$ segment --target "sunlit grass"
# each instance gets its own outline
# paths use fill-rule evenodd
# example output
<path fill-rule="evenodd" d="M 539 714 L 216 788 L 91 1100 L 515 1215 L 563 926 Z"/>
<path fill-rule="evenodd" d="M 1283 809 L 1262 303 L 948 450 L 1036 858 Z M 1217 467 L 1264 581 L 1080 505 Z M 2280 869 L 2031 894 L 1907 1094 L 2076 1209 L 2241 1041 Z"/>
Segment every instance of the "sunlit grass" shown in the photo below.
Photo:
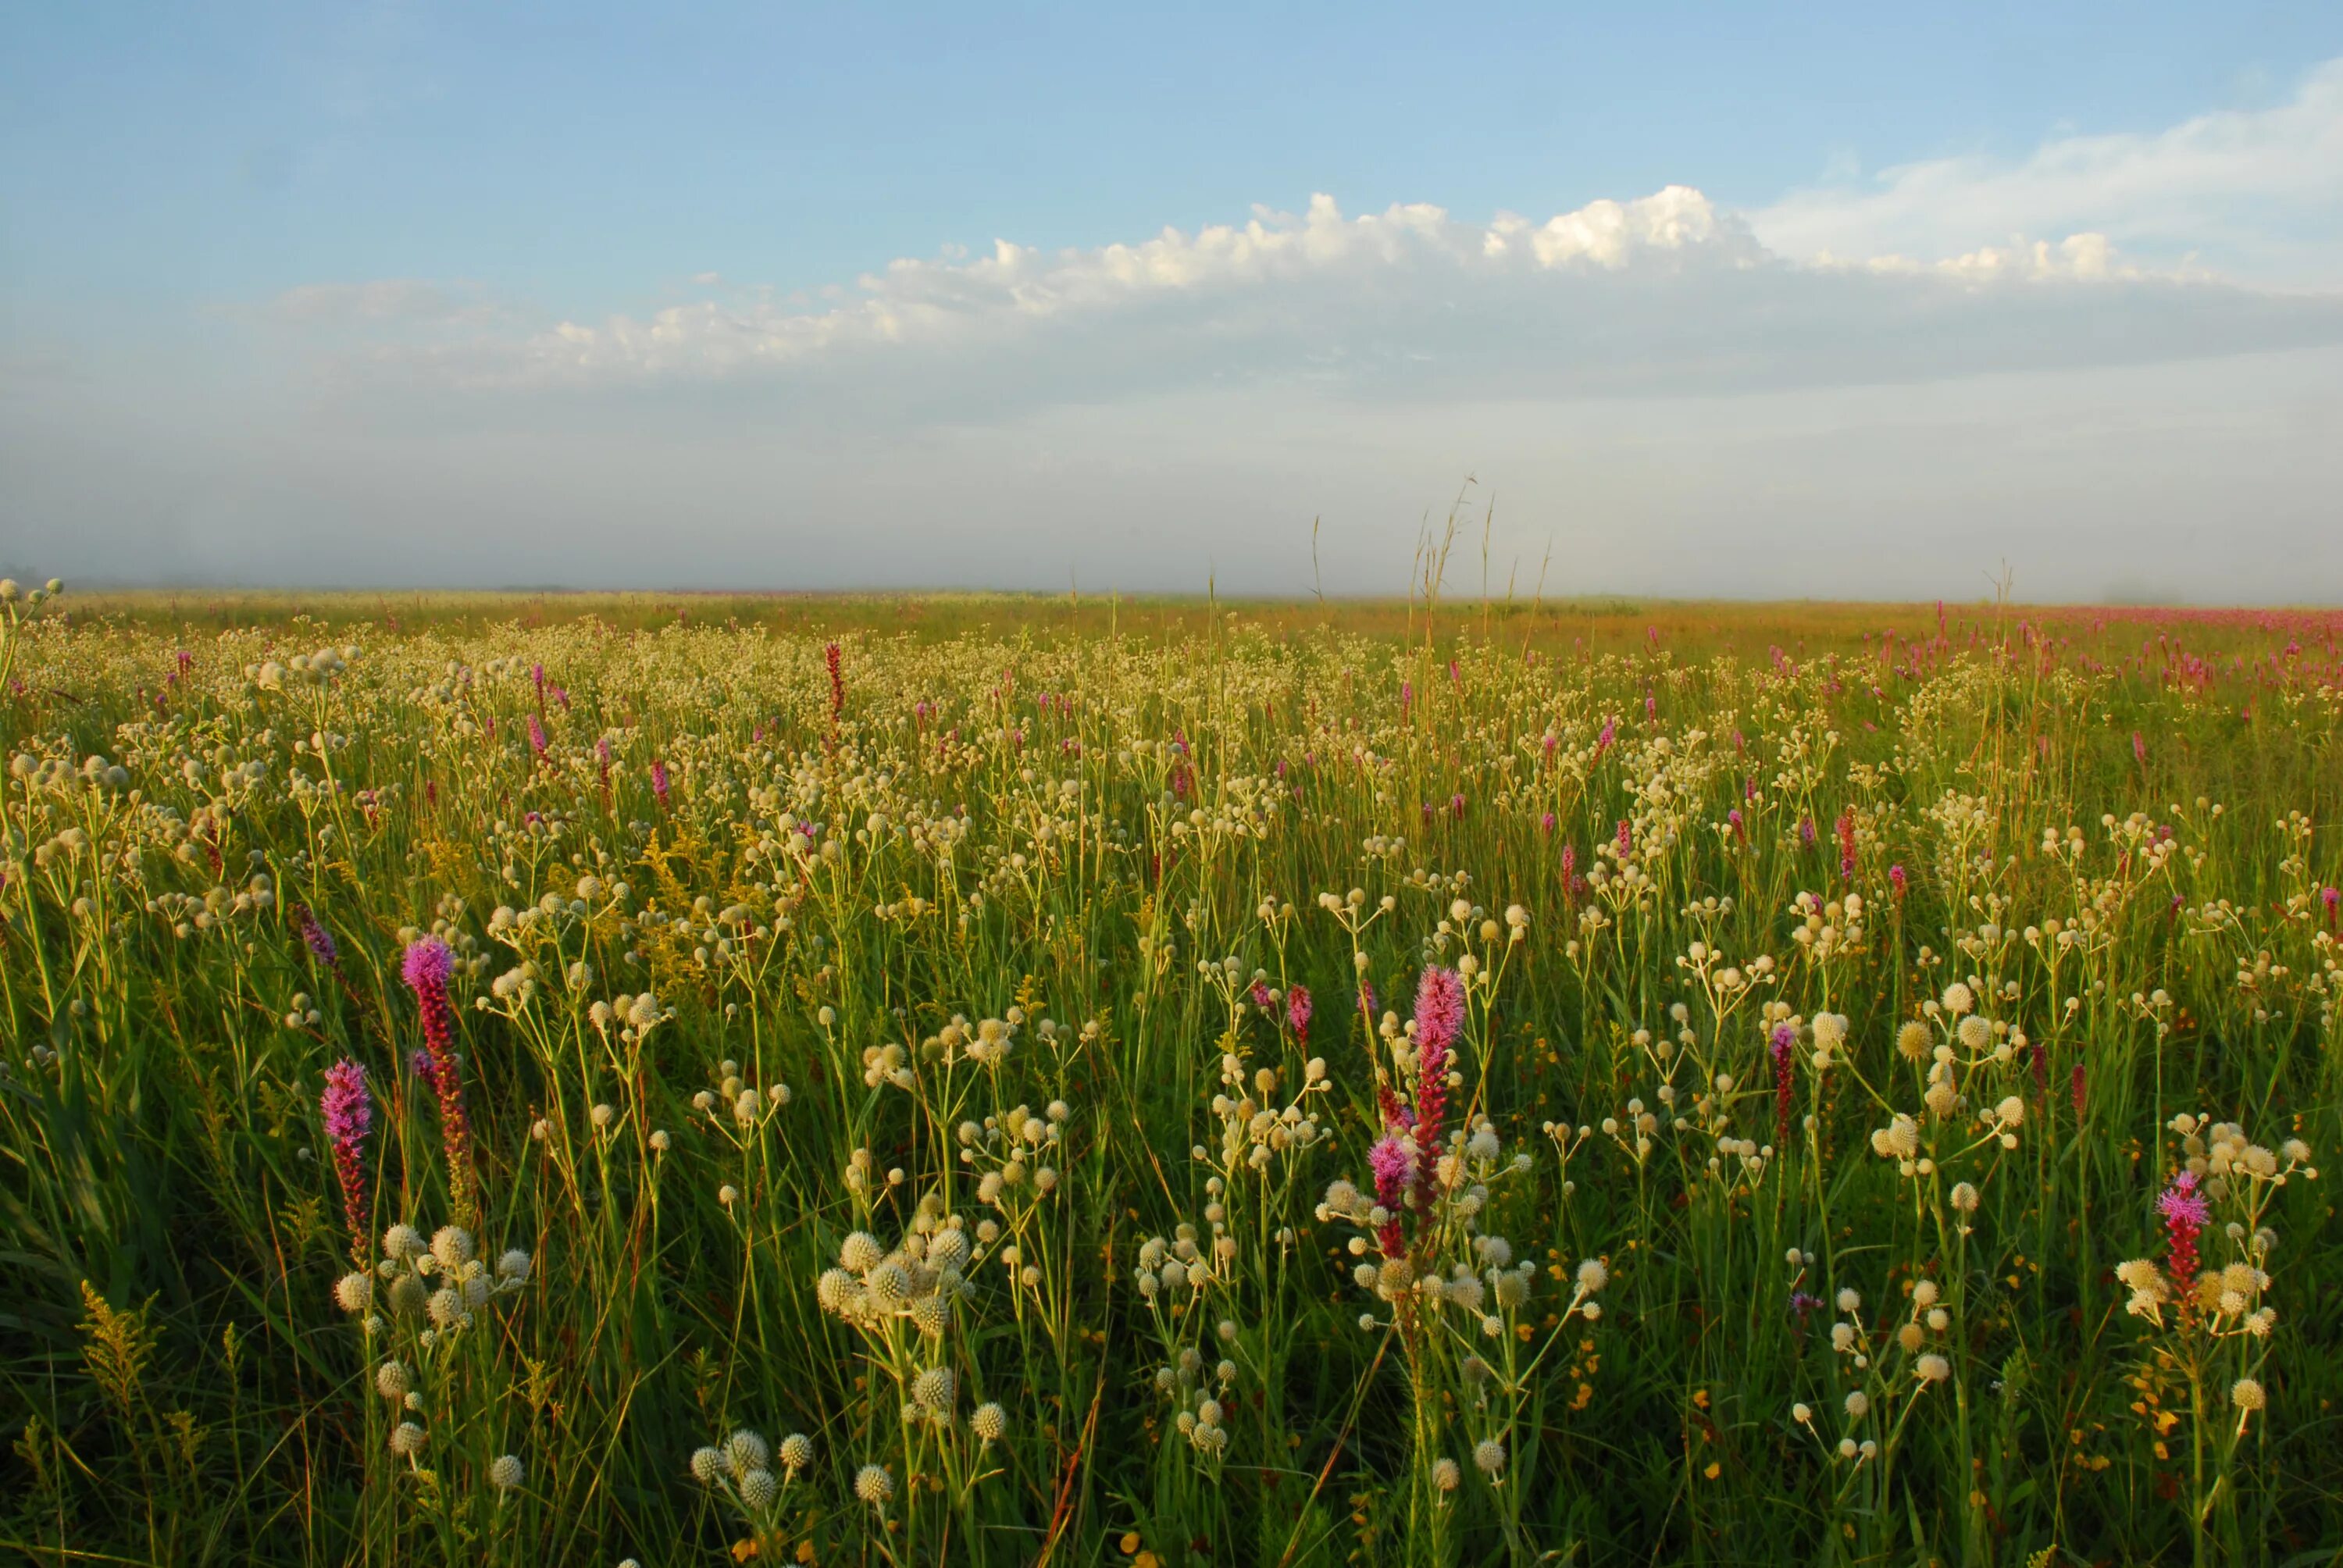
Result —
<path fill-rule="evenodd" d="M 2337 1233 L 2319 1163 L 2338 1143 L 2338 616 L 1956 606 L 1275 602 L 1059 597 L 147 595 L 7 605 L 0 1111 L 0 1551 L 41 1562 L 1236 1563 L 2314 1562 L 2342 1545 Z"/>

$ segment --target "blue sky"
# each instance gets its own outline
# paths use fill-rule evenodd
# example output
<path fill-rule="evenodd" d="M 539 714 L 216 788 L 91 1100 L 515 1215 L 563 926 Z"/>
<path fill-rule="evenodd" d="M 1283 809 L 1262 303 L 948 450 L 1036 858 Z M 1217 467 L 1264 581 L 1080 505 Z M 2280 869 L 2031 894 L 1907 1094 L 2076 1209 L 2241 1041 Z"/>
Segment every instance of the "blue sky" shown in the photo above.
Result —
<path fill-rule="evenodd" d="M 2338 261 L 2343 13 L 2331 6 L 1612 7 L 865 9 L 225 5 L 28 8 L 0 56 L 0 456 L 23 481 L 0 500 L 0 563 L 197 579 L 854 582 L 1110 580 L 1192 588 L 1207 568 L 1161 541 L 1176 526 L 1261 592 L 1295 588 L 1304 553 L 1259 539 L 1332 509 L 1350 523 L 1347 586 L 1397 582 L 1420 512 L 1467 474 L 1526 508 L 1524 549 L 1559 534 L 1612 588 L 1795 591 L 1822 561 L 1828 592 L 1924 592 L 1957 556 L 1873 545 L 1897 471 L 1975 485 L 1981 455 L 2013 477 L 1989 495 L 2044 594 L 2203 593 L 2177 566 L 2104 558 L 2126 537 L 2184 553 L 2218 497 L 2252 495 L 2278 550 L 2318 526 L 2323 437 L 2335 435 Z M 1634 541 L 1671 538 L 1695 553 L 1778 514 L 1820 533 L 1775 570 L 1691 571 Z M 395 532 L 400 508 L 455 522 L 427 559 L 320 536 L 324 518 Z M 2217 578 L 2214 596 L 2282 596 L 2299 562 Z M 1171 226 L 1182 240 L 1140 286 L 1109 247 L 1142 246 Z M 1304 234 L 1276 256 L 1242 235 L 1258 203 L 1272 234 Z M 1550 220 L 1593 212 L 1509 271 Z M 635 532 L 645 512 L 669 515 L 656 553 Z M 2270 461 L 2303 473 L 2297 491 L 2268 492 Z M 1101 508 L 1140 518 L 1124 535 L 1094 525 Z M 1934 534 L 1916 477 L 1910 527 Z"/>

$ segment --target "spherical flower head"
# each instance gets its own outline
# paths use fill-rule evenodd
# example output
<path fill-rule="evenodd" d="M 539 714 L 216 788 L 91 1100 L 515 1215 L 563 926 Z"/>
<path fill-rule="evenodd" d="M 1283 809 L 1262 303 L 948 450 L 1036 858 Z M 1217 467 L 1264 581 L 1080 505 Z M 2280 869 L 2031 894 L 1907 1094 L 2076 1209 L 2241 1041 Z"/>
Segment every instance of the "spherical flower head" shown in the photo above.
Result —
<path fill-rule="evenodd" d="M 1475 1444 L 1473 1453 L 1473 1462 L 1477 1469 L 1493 1478 L 1502 1473 L 1506 1462 L 1506 1451 L 1502 1442 L 1493 1437 L 1485 1439 Z"/>
<path fill-rule="evenodd" d="M 1866 1393 L 1861 1390 L 1855 1390 L 1847 1393 L 1845 1400 L 1845 1410 L 1851 1419 L 1862 1419 L 1869 1411 L 1869 1401 Z"/>
<path fill-rule="evenodd" d="M 430 1294 L 425 1310 L 434 1326 L 444 1329 L 455 1325 L 465 1314 L 465 1308 L 459 1292 L 453 1288 L 443 1288 Z"/>
<path fill-rule="evenodd" d="M 1950 1194 L 1951 1201 L 1956 1210 L 1964 1212 L 1974 1212 L 1979 1205 L 1980 1196 L 1977 1189 L 1970 1182 L 1963 1181 L 1955 1185 Z"/>
<path fill-rule="evenodd" d="M 714 1446 L 703 1446 L 694 1451 L 689 1462 L 690 1473 L 695 1479 L 704 1484 L 713 1483 L 724 1472 L 726 1467 L 723 1452 Z"/>
<path fill-rule="evenodd" d="M 1433 1461 L 1433 1480 L 1436 1489 L 1443 1493 L 1455 1492 L 1462 1483 L 1461 1467 L 1451 1458 L 1443 1456 Z"/>
<path fill-rule="evenodd" d="M 988 1402 L 977 1407 L 970 1416 L 970 1428 L 981 1442 L 998 1442 L 1006 1432 L 1006 1415 L 1002 1406 L 996 1402 Z"/>
<path fill-rule="evenodd" d="M 735 1431 L 727 1440 L 725 1445 L 725 1460 L 737 1477 L 751 1470 L 765 1468 L 769 1463 L 769 1449 L 764 1438 L 753 1430 L 744 1428 Z"/>
<path fill-rule="evenodd" d="M 412 1387 L 411 1373 L 403 1363 L 394 1360 L 385 1362 L 377 1370 L 375 1379 L 376 1387 L 382 1397 L 392 1400 L 403 1400 Z"/>
<path fill-rule="evenodd" d="M 1898 1030 L 1896 1042 L 1898 1053 L 1908 1060 L 1916 1061 L 1924 1060 L 1929 1052 L 1930 1034 L 1926 1025 L 1916 1020 L 1905 1022 Z"/>
<path fill-rule="evenodd" d="M 1922 1382 L 1931 1384 L 1944 1382 L 1950 1376 L 1951 1369 L 1948 1360 L 1942 1355 L 1932 1352 L 1919 1356 L 1915 1364 L 1915 1373 Z"/>
<path fill-rule="evenodd" d="M 413 1226 L 404 1223 L 397 1223 L 387 1228 L 383 1238 L 382 1250 L 385 1256 L 395 1261 L 403 1261 L 412 1259 L 426 1251 L 427 1244 L 426 1238 Z"/>
<path fill-rule="evenodd" d="M 1984 1051 L 1991 1045 L 1993 1035 L 1992 1025 L 1980 1015 L 1972 1014 L 1962 1019 L 1956 1030 L 1957 1038 L 1962 1047 L 1973 1053 Z"/>
<path fill-rule="evenodd" d="M 891 1311 L 905 1306 L 912 1294 L 909 1273 L 899 1264 L 888 1261 L 872 1270 L 868 1283 L 871 1294 L 880 1304 Z"/>
<path fill-rule="evenodd" d="M 490 1464 L 488 1474 L 491 1484 L 502 1491 L 508 1491 L 521 1486 L 526 1479 L 525 1466 L 518 1456 L 508 1453 L 497 1457 Z"/>
<path fill-rule="evenodd" d="M 1582 1261 L 1578 1267 L 1576 1276 L 1578 1287 L 1585 1294 L 1592 1295 L 1601 1292 L 1607 1284 L 1609 1276 L 1606 1265 L 1599 1259 L 1590 1258 Z"/>
<path fill-rule="evenodd" d="M 497 1273 L 501 1280 L 515 1285 L 526 1282 L 531 1271 L 532 1261 L 530 1254 L 525 1251 L 518 1249 L 508 1249 L 500 1255 L 497 1264 Z"/>
<path fill-rule="evenodd" d="M 401 1422 L 389 1435 L 389 1447 L 394 1454 L 403 1457 L 410 1457 L 421 1452 L 427 1441 L 427 1433 L 422 1426 L 411 1422 Z"/>
<path fill-rule="evenodd" d="M 453 954 L 444 940 L 433 935 L 408 944 L 402 960 L 402 975 L 407 984 L 417 991 L 444 991 L 452 972 Z"/>
<path fill-rule="evenodd" d="M 767 1469 L 756 1468 L 749 1470 L 739 1477 L 739 1489 L 741 1500 L 750 1510 L 761 1512 L 770 1507 L 779 1495 L 779 1485 L 773 1474 Z"/>
<path fill-rule="evenodd" d="M 913 1380 L 912 1392 L 913 1402 L 931 1412 L 947 1414 L 951 1409 L 956 1396 L 956 1376 L 950 1368 L 939 1367 L 923 1371 Z"/>
<path fill-rule="evenodd" d="M 1958 1016 L 1970 1012 L 1975 1008 L 1975 995 L 1965 982 L 1956 980 L 1947 985 L 1942 994 L 1941 1002 L 1946 1010 Z"/>
<path fill-rule="evenodd" d="M 369 1309 L 373 1302 L 373 1278 L 361 1271 L 344 1274 L 336 1283 L 335 1295 L 337 1303 L 347 1313 L 358 1314 Z"/>
<path fill-rule="evenodd" d="M 439 1229 L 431 1239 L 430 1248 L 433 1257 L 444 1269 L 454 1270 L 473 1260 L 476 1251 L 474 1240 L 468 1231 L 451 1223 Z"/>
<path fill-rule="evenodd" d="M 866 1464 L 858 1471 L 853 1486 L 858 1498 L 874 1508 L 883 1508 L 893 1496 L 895 1486 L 891 1474 L 885 1467 L 875 1464 Z"/>
<path fill-rule="evenodd" d="M 791 1433 L 784 1438 L 779 1449 L 779 1459 L 785 1469 L 792 1473 L 801 1470 L 810 1463 L 812 1457 L 812 1445 L 810 1440 L 803 1433 Z"/>
<path fill-rule="evenodd" d="M 2266 1405 L 2266 1392 L 2258 1380 L 2248 1377 L 2238 1378 L 2231 1386 L 2229 1395 L 2231 1403 L 2240 1411 L 2250 1412 L 2262 1410 Z"/>

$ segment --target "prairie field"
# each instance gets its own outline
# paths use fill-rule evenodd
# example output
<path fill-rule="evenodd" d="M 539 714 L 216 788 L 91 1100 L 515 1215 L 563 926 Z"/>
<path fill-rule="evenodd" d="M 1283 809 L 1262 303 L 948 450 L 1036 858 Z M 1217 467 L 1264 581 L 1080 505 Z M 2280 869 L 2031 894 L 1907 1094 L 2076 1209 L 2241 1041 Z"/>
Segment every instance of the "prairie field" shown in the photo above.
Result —
<path fill-rule="evenodd" d="M 930 1564 L 2328 1563 L 2343 1553 L 2343 1246 L 2326 1164 L 2342 1142 L 2343 613 L 1950 605 L 1131 601 L 1109 598 L 19 593 L 0 605 L 0 1560 L 63 1563 Z"/>

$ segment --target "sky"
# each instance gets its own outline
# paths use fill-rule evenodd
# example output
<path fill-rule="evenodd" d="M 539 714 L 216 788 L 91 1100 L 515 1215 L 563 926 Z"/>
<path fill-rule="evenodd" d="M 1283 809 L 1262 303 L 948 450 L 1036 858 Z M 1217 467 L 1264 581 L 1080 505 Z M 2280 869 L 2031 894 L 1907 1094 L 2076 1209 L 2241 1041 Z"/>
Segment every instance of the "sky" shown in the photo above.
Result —
<path fill-rule="evenodd" d="M 1266 594 L 1403 592 L 1423 530 L 1463 518 L 1451 590 L 1607 594 L 1966 598 L 2004 573 L 2033 601 L 2336 602 L 2343 576 L 2343 10 L 2330 5 L 1274 7 L 217 5 L 19 7 L 0 60 L 0 571 L 90 581 L 303 586 L 1025 588 Z"/>

